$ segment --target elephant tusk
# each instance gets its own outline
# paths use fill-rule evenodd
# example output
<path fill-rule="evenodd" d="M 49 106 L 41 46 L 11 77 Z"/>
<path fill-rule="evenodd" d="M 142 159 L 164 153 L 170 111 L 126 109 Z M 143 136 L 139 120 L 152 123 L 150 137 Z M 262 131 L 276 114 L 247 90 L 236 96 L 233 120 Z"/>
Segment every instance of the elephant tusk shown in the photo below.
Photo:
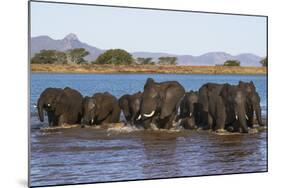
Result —
<path fill-rule="evenodd" d="M 94 119 L 92 117 L 91 122 L 92 125 L 94 123 Z"/>
<path fill-rule="evenodd" d="M 192 114 L 191 111 L 189 115 L 191 118 Z"/>
<path fill-rule="evenodd" d="M 142 119 L 141 118 L 141 114 L 140 114 L 137 119 L 138 120 Z"/>
<path fill-rule="evenodd" d="M 250 119 L 248 117 L 245 113 L 245 117 L 248 121 Z"/>
<path fill-rule="evenodd" d="M 47 105 L 49 108 L 51 106 L 49 102 Z"/>
<path fill-rule="evenodd" d="M 154 115 L 155 111 L 154 110 L 149 114 L 142 114 L 146 117 L 152 117 Z"/>
<path fill-rule="evenodd" d="M 236 114 L 235 116 L 236 120 L 238 120 L 238 116 Z"/>

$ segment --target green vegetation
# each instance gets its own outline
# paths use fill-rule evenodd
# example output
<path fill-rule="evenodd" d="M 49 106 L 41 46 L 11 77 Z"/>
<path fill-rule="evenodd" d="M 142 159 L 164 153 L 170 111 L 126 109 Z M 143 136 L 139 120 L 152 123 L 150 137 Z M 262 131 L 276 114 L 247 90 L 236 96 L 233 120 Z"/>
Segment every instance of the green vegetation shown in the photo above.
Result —
<path fill-rule="evenodd" d="M 65 64 L 66 62 L 66 57 L 65 53 L 59 51 L 53 50 L 41 50 L 40 52 L 35 54 L 33 58 L 31 59 L 31 63 L 36 64 L 59 64 L 57 63 Z"/>
<path fill-rule="evenodd" d="M 223 65 L 224 66 L 240 66 L 240 61 L 236 60 L 228 60 L 224 62 Z"/>
<path fill-rule="evenodd" d="M 84 58 L 90 53 L 83 48 L 74 48 L 76 49 L 71 49 L 64 52 L 55 50 L 41 50 L 38 54 L 37 52 L 31 60 L 32 65 L 33 64 L 89 64 L 96 64 L 103 65 L 107 64 L 114 65 L 129 65 L 133 64 L 140 65 L 177 65 L 177 57 L 167 56 L 159 57 L 157 62 L 153 61 L 152 57 L 144 58 L 139 57 L 134 59 L 132 55 L 126 51 L 122 49 L 111 49 L 104 52 L 103 54 L 99 55 L 95 61 L 87 62 Z"/>
<path fill-rule="evenodd" d="M 158 64 L 163 65 L 176 65 L 177 63 L 177 57 L 171 57 L 167 56 L 165 57 L 160 57 L 159 56 L 158 61 L 159 59 Z"/>
<path fill-rule="evenodd" d="M 86 61 L 84 59 L 85 56 L 89 55 L 89 52 L 87 51 L 83 48 L 77 48 L 75 49 L 71 49 L 67 51 L 66 50 L 67 61 L 68 63 L 73 64 L 77 64 L 86 63 Z"/>
<path fill-rule="evenodd" d="M 104 53 L 99 56 L 98 57 L 93 63 L 96 64 L 114 64 L 118 65 L 121 64 L 131 64 L 135 63 L 135 62 L 131 54 L 124 50 L 120 49 L 111 49 L 104 52 Z"/>
<path fill-rule="evenodd" d="M 268 58 L 266 57 L 264 58 L 259 62 L 261 63 L 263 67 L 267 67 L 268 65 Z"/>
<path fill-rule="evenodd" d="M 81 48 L 76 48 L 78 49 L 72 49 L 65 52 L 63 52 L 55 50 L 41 50 L 38 54 L 37 52 L 31 60 L 32 65 L 33 64 L 78 64 L 86 62 L 83 58 L 89 54 L 85 49 Z"/>
<path fill-rule="evenodd" d="M 143 65 L 155 65 L 155 62 L 151 60 L 153 59 L 149 57 L 150 58 L 137 58 L 137 63 Z"/>

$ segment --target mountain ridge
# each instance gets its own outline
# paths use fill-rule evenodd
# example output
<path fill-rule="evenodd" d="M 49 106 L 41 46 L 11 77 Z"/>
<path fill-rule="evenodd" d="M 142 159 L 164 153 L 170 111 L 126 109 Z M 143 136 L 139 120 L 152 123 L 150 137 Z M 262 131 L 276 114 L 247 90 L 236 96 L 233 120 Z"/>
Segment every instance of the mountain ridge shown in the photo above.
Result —
<path fill-rule="evenodd" d="M 153 52 L 138 51 L 136 52 L 130 52 L 134 58 L 141 57 L 145 58 L 150 57 L 155 60 L 162 56 L 176 56 L 178 60 L 178 65 L 199 65 L 214 66 L 218 64 L 222 64 L 227 60 L 233 59 L 241 61 L 241 66 L 261 66 L 260 61 L 263 57 L 250 53 L 243 53 L 235 55 L 232 55 L 226 52 L 219 51 L 213 52 L 208 52 L 201 55 L 195 56 L 187 54 L 185 55 L 179 55 L 171 53 Z M 62 39 L 53 39 L 47 35 L 43 35 L 34 37 L 31 37 L 31 56 L 43 49 L 51 49 L 55 50 L 64 51 L 75 48 L 84 48 L 91 53 L 85 57 L 86 60 L 91 61 L 95 60 L 96 58 L 106 50 L 102 49 L 96 47 L 80 41 L 76 34 L 71 33 L 67 35 Z"/>

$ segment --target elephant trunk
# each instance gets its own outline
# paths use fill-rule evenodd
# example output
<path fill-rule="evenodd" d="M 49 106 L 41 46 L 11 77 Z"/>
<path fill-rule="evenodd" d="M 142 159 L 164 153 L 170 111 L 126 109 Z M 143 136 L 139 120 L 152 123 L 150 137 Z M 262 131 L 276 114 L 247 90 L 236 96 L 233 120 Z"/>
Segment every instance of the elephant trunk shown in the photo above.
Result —
<path fill-rule="evenodd" d="M 39 118 L 41 122 L 44 122 L 44 120 L 43 107 L 44 103 L 42 98 L 39 98 L 37 105 L 38 112 Z"/>
<path fill-rule="evenodd" d="M 129 121 L 131 118 L 131 113 L 130 115 L 129 110 L 123 110 L 123 113 L 126 120 Z"/>
<path fill-rule="evenodd" d="M 261 109 L 259 105 L 255 105 L 254 108 L 254 112 L 256 116 L 258 123 L 260 126 L 264 126 L 263 125 L 261 117 Z"/>
<path fill-rule="evenodd" d="M 189 105 L 189 112 L 188 116 L 191 117 L 192 117 L 194 111 L 194 107 L 193 103 Z"/>
<path fill-rule="evenodd" d="M 235 117 L 238 121 L 240 125 L 241 129 L 242 127 L 242 132 L 244 133 L 248 133 L 248 130 L 247 121 L 246 121 L 248 118 L 245 112 L 245 110 L 240 110 L 235 112 Z"/>

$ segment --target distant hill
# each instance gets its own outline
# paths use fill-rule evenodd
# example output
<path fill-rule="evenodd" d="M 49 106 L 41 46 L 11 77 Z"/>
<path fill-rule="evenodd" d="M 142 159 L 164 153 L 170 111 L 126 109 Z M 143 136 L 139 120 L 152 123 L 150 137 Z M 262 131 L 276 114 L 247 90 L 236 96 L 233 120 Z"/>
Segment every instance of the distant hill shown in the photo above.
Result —
<path fill-rule="evenodd" d="M 158 52 L 160 53 L 148 52 L 131 52 L 134 58 L 141 57 L 150 57 L 156 60 L 162 56 L 177 56 L 179 65 L 204 65 L 213 66 L 217 64 L 222 64 L 227 60 L 234 59 L 240 61 L 242 66 L 261 66 L 260 61 L 263 58 L 254 54 L 246 53 L 236 55 L 232 55 L 225 52 L 211 52 L 203 54 L 199 56 L 185 55 L 180 55 L 164 53 Z M 89 61 L 93 61 L 101 54 L 105 51 L 105 50 L 92 46 L 86 43 L 81 42 L 75 34 L 69 34 L 62 39 L 58 40 L 53 39 L 48 36 L 40 36 L 31 38 L 31 56 L 43 49 L 52 49 L 61 51 L 65 51 L 69 49 L 78 48 L 84 48 L 91 53 L 84 59 Z"/>
<path fill-rule="evenodd" d="M 31 56 L 43 49 L 52 49 L 61 51 L 65 51 L 69 49 L 78 48 L 83 48 L 87 50 L 90 54 L 84 59 L 89 60 L 95 60 L 99 55 L 105 51 L 82 42 L 81 42 L 75 34 L 68 34 L 67 36 L 60 40 L 55 40 L 51 38 L 48 36 L 44 36 L 32 37 L 31 40 Z"/>

